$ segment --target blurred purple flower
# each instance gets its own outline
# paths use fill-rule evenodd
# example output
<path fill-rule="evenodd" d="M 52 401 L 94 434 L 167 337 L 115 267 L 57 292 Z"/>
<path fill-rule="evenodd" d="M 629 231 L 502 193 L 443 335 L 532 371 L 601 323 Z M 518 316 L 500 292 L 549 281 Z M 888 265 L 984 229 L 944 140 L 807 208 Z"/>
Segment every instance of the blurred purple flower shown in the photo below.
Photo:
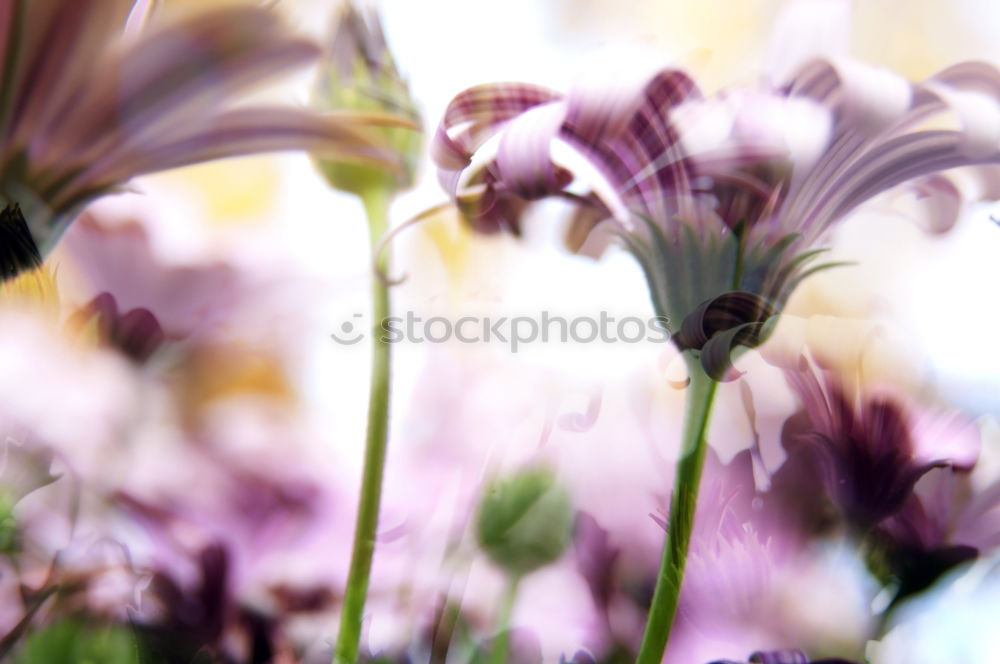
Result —
<path fill-rule="evenodd" d="M 888 576 L 894 588 L 893 605 L 928 588 L 956 566 L 992 553 L 1000 544 L 1000 482 L 995 480 L 983 486 L 973 480 L 971 473 L 963 469 L 942 468 L 931 470 L 918 484 L 902 510 L 880 523 L 873 535 L 873 549 L 878 555 L 882 567 L 879 571 Z"/>
<path fill-rule="evenodd" d="M 802 401 L 803 411 L 787 421 L 783 434 L 786 451 L 794 462 L 779 470 L 774 479 L 775 491 L 781 493 L 787 485 L 786 480 L 801 487 L 819 482 L 852 531 L 863 536 L 885 519 L 898 513 L 910 499 L 917 481 L 936 467 L 971 468 L 978 456 L 979 436 L 976 427 L 959 415 L 918 414 L 899 397 L 873 389 L 853 388 L 830 371 L 820 370 L 803 357 L 800 369 L 786 372 L 789 382 Z M 798 506 L 817 506 L 815 501 L 807 500 Z M 789 494 L 789 504 L 795 504 L 795 498 Z"/>
<path fill-rule="evenodd" d="M 826 658 L 815 660 L 809 658 L 806 654 L 801 651 L 795 650 L 783 650 L 780 651 L 756 652 L 750 655 L 749 659 L 746 664 L 855 664 L 845 659 L 835 658 Z M 720 660 L 709 664 L 740 664 L 742 663 L 729 660 Z"/>
<path fill-rule="evenodd" d="M 19 205 L 31 234 L 19 240 L 33 245 L 44 258 L 84 204 L 121 186 L 134 176 L 206 161 L 265 151 L 303 149 L 331 156 L 391 166 L 396 160 L 357 129 L 365 124 L 400 124 L 382 114 L 324 114 L 289 107 L 233 106 L 233 98 L 257 82 L 309 62 L 319 51 L 311 42 L 289 35 L 273 12 L 257 7 L 228 7 L 206 11 L 177 22 L 154 26 L 147 32 L 122 39 L 132 0 L 1 0 L 0 5 L 0 49 L 4 79 L 0 89 L 0 198 L 8 205 Z"/>

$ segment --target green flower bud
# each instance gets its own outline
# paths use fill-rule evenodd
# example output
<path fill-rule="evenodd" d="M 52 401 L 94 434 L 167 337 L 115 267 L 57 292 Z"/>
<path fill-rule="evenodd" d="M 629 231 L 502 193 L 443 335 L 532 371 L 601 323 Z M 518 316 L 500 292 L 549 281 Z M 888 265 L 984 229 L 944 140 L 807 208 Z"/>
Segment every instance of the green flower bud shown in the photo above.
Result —
<path fill-rule="evenodd" d="M 374 10 L 364 17 L 352 4 L 347 3 L 335 30 L 330 51 L 322 64 L 314 104 L 321 109 L 388 115 L 404 119 L 419 127 L 420 117 L 409 92 L 407 83 L 400 74 L 385 41 L 379 17 Z M 412 186 L 422 145 L 421 135 L 418 130 L 399 126 L 373 126 L 363 130 L 371 133 L 374 140 L 398 154 L 401 164 L 400 169 L 388 170 L 356 162 L 328 160 L 317 160 L 317 166 L 332 187 L 360 195 L 375 189 L 396 192 Z"/>
<path fill-rule="evenodd" d="M 547 468 L 535 467 L 524 470 L 509 478 L 496 480 L 487 487 L 479 508 L 477 536 L 481 547 L 494 562 L 512 576 L 520 576 L 558 560 L 568 546 L 572 535 L 573 513 L 568 495 L 557 483 L 552 473 Z"/>

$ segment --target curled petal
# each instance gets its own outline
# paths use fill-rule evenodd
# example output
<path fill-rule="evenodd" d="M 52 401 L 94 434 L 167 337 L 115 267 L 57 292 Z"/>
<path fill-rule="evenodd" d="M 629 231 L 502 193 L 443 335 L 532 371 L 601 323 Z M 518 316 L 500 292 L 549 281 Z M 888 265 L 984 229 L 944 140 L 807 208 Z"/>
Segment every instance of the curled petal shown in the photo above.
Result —
<path fill-rule="evenodd" d="M 728 382 L 741 375 L 733 370 L 731 355 L 736 346 L 756 347 L 767 337 L 777 320 L 775 307 L 769 300 L 753 293 L 738 291 L 731 291 L 702 303 L 682 323 L 679 333 L 673 337 L 674 343 L 680 350 L 693 349 L 700 351 L 700 361 L 707 375 L 717 381 Z"/>
<path fill-rule="evenodd" d="M 947 104 L 956 114 L 961 124 L 961 134 L 960 151 L 972 160 L 981 159 L 995 153 L 1000 145 L 1000 108 L 996 100 L 982 93 L 956 91 L 944 86 L 929 83 L 925 87 L 933 92 Z"/>
<path fill-rule="evenodd" d="M 798 73 L 790 85 L 790 95 L 810 97 L 822 105 L 837 107 L 841 110 L 840 123 L 844 128 L 868 134 L 874 134 L 900 118 L 911 106 L 913 99 L 913 88 L 907 80 L 891 72 L 851 61 L 835 61 L 815 60 Z"/>
<path fill-rule="evenodd" d="M 1000 100 L 1000 70 L 990 63 L 978 61 L 970 61 L 956 64 L 942 70 L 931 77 L 930 81 L 940 83 L 959 90 L 975 91 Z"/>
<path fill-rule="evenodd" d="M 535 200 L 552 194 L 568 184 L 567 173 L 558 169 L 552 162 L 551 147 L 565 118 L 566 109 L 564 104 L 547 104 L 535 107 L 524 113 L 511 122 L 503 133 L 496 161 L 497 170 L 500 177 L 510 189 L 526 200 Z"/>
<path fill-rule="evenodd" d="M 935 174 L 915 181 L 912 186 L 919 199 L 924 199 L 929 209 L 926 221 L 923 225 L 925 231 L 935 234 L 941 234 L 950 230 L 957 222 L 963 210 L 963 198 L 962 194 L 954 182 L 948 178 L 939 174 Z"/>
<path fill-rule="evenodd" d="M 766 299 L 757 294 L 741 291 L 730 291 L 699 305 L 682 323 L 680 332 L 674 337 L 675 343 L 682 349 L 700 349 L 718 333 L 729 331 L 747 323 L 761 323 L 775 314 L 774 306 Z M 753 332 L 747 329 L 735 343 L 739 343 L 752 340 Z"/>
<path fill-rule="evenodd" d="M 516 83 L 499 83 L 470 88 L 456 96 L 449 104 L 430 146 L 431 156 L 441 170 L 440 177 L 442 184 L 450 195 L 456 196 L 461 171 L 471 162 L 472 156 L 481 145 L 497 134 L 505 124 L 522 113 L 536 106 L 558 100 L 561 95 L 540 86 Z"/>

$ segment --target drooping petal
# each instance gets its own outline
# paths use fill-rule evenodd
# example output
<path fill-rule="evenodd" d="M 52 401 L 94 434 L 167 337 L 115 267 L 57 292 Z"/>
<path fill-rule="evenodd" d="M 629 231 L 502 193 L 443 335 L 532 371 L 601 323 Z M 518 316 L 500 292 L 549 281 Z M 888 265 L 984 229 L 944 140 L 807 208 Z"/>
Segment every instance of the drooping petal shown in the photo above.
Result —
<path fill-rule="evenodd" d="M 446 192 L 453 197 L 458 197 L 459 181 L 463 171 L 469 164 L 475 151 L 498 132 L 506 123 L 522 113 L 536 106 L 558 100 L 561 95 L 540 86 L 516 83 L 498 83 L 471 88 L 459 94 L 450 102 L 438 127 L 430 147 L 432 157 L 439 168 L 439 179 Z"/>
<path fill-rule="evenodd" d="M 898 184 L 960 166 L 997 163 L 1000 158 L 1000 72 L 984 63 L 965 63 L 945 70 L 920 84 L 910 84 L 898 76 L 857 65 L 816 61 L 799 73 L 787 90 L 790 95 L 803 95 L 835 108 L 838 117 L 834 136 L 822 159 L 790 191 L 781 215 L 806 226 L 810 238 L 870 198 Z M 927 122 L 940 116 L 948 120 L 949 113 L 959 126 L 957 130 L 922 128 Z"/>
<path fill-rule="evenodd" d="M 55 204 L 62 204 L 138 175 L 213 160 L 255 153 L 289 150 L 305 150 L 318 154 L 392 168 L 398 165 L 397 157 L 373 142 L 372 136 L 357 130 L 366 123 L 410 126 L 405 120 L 383 115 L 328 114 L 324 116 L 303 109 L 254 107 L 234 110 L 220 114 L 192 133 L 168 143 L 148 146 L 141 152 L 113 154 L 85 170 L 59 191 Z"/>

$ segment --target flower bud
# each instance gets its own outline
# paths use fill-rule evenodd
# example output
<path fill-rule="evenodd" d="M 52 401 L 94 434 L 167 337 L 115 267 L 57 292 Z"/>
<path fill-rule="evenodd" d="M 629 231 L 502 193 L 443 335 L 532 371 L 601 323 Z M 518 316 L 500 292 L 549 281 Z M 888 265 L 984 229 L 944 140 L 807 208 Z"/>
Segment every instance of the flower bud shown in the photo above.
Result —
<path fill-rule="evenodd" d="M 494 480 L 487 488 L 481 502 L 478 515 L 477 534 L 480 545 L 493 562 L 513 576 L 523 575 L 555 561 L 562 555 L 569 543 L 572 535 L 573 513 L 567 493 L 558 485 L 552 473 L 546 468 L 534 467 L 522 471 L 508 478 Z"/>
<path fill-rule="evenodd" d="M 378 15 L 373 11 L 364 17 L 352 4 L 347 4 L 335 29 L 330 50 L 321 67 L 314 103 L 321 109 L 358 112 L 399 117 L 419 127 L 420 119 L 406 82 L 402 77 L 386 44 Z M 421 134 L 415 129 L 398 126 L 379 126 L 373 125 L 362 130 L 371 133 L 371 138 L 400 157 L 400 169 L 389 170 L 361 163 L 325 159 L 317 161 L 317 166 L 332 187 L 359 195 L 373 189 L 395 192 L 412 186 L 421 147 Z"/>

